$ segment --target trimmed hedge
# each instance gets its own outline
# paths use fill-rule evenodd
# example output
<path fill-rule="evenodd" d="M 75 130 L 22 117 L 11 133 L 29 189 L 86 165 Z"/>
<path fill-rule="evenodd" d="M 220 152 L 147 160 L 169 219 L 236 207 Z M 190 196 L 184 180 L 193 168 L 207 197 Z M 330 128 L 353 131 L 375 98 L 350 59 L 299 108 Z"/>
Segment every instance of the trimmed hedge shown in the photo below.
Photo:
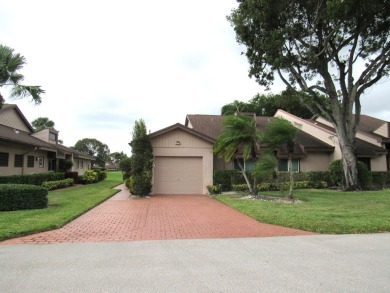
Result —
<path fill-rule="evenodd" d="M 272 191 L 287 190 L 289 187 L 289 182 L 284 182 L 282 183 L 262 183 L 257 185 L 257 189 L 260 191 Z M 318 183 L 307 181 L 297 181 L 299 182 L 294 182 L 294 189 L 304 189 L 313 188 L 318 189 L 327 188 L 328 184 L 324 181 L 316 182 Z M 249 191 L 248 186 L 245 184 L 238 184 L 232 186 L 234 191 L 238 192 L 242 192 Z"/>
<path fill-rule="evenodd" d="M 65 173 L 54 172 L 50 172 L 52 173 L 44 173 L 25 175 L 0 176 L 0 184 L 27 184 L 41 186 L 43 182 L 48 181 L 52 181 L 61 180 L 65 179 L 64 174 Z"/>
<path fill-rule="evenodd" d="M 24 184 L 0 184 L 0 211 L 8 211 L 28 209 L 39 209 L 46 208 L 48 201 L 48 191 L 46 188 L 39 186 Z"/>
<path fill-rule="evenodd" d="M 92 170 L 87 170 L 82 177 L 83 180 L 83 184 L 89 184 L 98 182 L 98 173 Z"/>
<path fill-rule="evenodd" d="M 46 181 L 41 185 L 49 190 L 53 190 L 73 186 L 74 182 L 74 180 L 73 178 L 69 178 L 67 179 L 60 180 L 54 181 Z"/>

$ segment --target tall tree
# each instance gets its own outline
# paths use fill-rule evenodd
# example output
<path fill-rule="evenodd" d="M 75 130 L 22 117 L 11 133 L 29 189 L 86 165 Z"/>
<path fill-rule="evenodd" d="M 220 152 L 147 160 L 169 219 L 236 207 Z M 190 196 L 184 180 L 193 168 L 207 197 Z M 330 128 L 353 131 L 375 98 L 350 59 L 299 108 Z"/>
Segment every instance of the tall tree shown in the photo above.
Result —
<path fill-rule="evenodd" d="M 81 152 L 95 157 L 96 161 L 97 164 L 101 167 L 105 167 L 105 163 L 109 160 L 110 156 L 110 152 L 109 147 L 105 144 L 96 139 L 90 138 L 85 138 L 78 141 L 77 142 L 73 148 Z"/>
<path fill-rule="evenodd" d="M 46 128 L 50 128 L 55 126 L 55 124 L 53 121 L 46 117 L 39 117 L 32 121 L 32 123 L 31 123 L 35 131 L 39 131 Z"/>
<path fill-rule="evenodd" d="M 307 106 L 302 103 L 300 95 L 306 95 L 301 92 L 298 94 L 288 89 L 283 91 L 279 94 L 257 94 L 251 99 L 247 102 L 235 101 L 229 104 L 224 105 L 221 110 L 221 115 L 231 115 L 237 112 L 250 112 L 254 113 L 258 116 L 273 116 L 279 108 L 301 118 L 306 119 L 310 118 L 314 115 L 308 108 Z M 310 103 L 311 101 L 305 98 L 305 103 Z M 321 99 L 326 103 L 326 100 L 322 95 Z"/>
<path fill-rule="evenodd" d="M 149 194 L 152 190 L 153 161 L 153 150 L 150 138 L 147 133 L 145 122 L 141 119 L 136 121 L 133 130 L 133 138 L 130 144 L 132 148 L 131 171 L 133 179 L 133 194 L 140 196 L 145 196 Z"/>
<path fill-rule="evenodd" d="M 250 64 L 249 75 L 256 78 L 258 84 L 270 87 L 276 73 L 289 89 L 297 93 L 301 91 L 306 94 L 302 99 L 309 98 L 315 103 L 307 105 L 313 113 L 322 115 L 334 124 L 342 154 L 343 166 L 347 189 L 359 189 L 357 172 L 356 147 L 356 135 L 360 120 L 361 107 L 360 96 L 390 72 L 390 0 L 374 0 L 370 1 L 360 0 L 321 0 L 317 1 L 307 0 L 239 0 L 240 4 L 228 17 L 236 33 L 237 41 L 246 46 L 246 55 Z M 320 99 L 321 94 L 329 100 L 330 108 L 326 107 Z"/>
<path fill-rule="evenodd" d="M 223 158 L 228 162 L 229 162 L 242 156 L 245 164 L 241 164 L 239 159 L 237 160 L 240 170 L 248 186 L 250 193 L 257 196 L 257 180 L 256 176 L 253 176 L 253 186 L 251 183 L 246 173 L 247 171 L 245 161 L 251 158 L 256 161 L 260 150 L 260 135 L 256 128 L 256 120 L 254 116 L 234 115 L 225 116 L 222 129 L 216 140 L 214 147 L 214 153 Z"/>
<path fill-rule="evenodd" d="M 287 151 L 288 161 L 288 170 L 290 174 L 290 182 L 288 198 L 293 200 L 293 192 L 294 180 L 292 164 L 293 157 L 294 153 L 294 149 L 296 144 L 296 139 L 298 132 L 298 128 L 292 125 L 288 120 L 281 118 L 276 118 L 267 124 L 265 129 L 262 133 L 262 141 L 272 150 L 275 148 L 283 148 Z"/>
<path fill-rule="evenodd" d="M 26 63 L 26 59 L 18 53 L 15 53 L 14 50 L 9 47 L 0 44 L 0 87 L 6 86 L 10 86 L 11 88 L 10 94 L 12 98 L 24 98 L 30 95 L 35 104 L 40 104 L 42 100 L 41 96 L 45 91 L 39 86 L 21 85 L 22 80 L 23 82 L 24 76 L 18 72 Z M 0 94 L 0 109 L 5 101 L 3 97 Z"/>

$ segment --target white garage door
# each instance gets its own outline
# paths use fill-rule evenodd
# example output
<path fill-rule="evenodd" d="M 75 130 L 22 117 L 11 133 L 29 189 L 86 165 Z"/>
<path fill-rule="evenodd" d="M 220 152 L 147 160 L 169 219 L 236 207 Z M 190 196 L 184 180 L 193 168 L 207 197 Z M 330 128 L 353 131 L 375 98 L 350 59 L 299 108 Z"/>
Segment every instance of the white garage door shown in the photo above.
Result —
<path fill-rule="evenodd" d="M 203 180 L 202 165 L 202 157 L 155 157 L 154 165 L 154 194 L 202 194 L 202 184 Z"/>

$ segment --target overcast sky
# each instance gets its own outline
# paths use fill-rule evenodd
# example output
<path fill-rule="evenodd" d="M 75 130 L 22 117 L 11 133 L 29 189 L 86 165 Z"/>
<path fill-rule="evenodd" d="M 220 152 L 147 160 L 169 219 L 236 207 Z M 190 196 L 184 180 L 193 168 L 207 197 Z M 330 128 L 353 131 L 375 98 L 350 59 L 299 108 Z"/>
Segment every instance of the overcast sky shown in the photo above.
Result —
<path fill-rule="evenodd" d="M 7 98 L 5 90 L 1 89 L 8 103 L 16 103 L 30 122 L 39 117 L 47 117 L 55 122 L 55 128 L 60 131 L 59 136 L 68 147 L 85 138 L 95 138 L 108 145 L 111 152 L 120 151 L 130 154 L 132 149 L 128 146 L 135 120 L 143 119 L 148 129 L 153 132 L 179 122 L 184 125 L 186 114 L 219 114 L 222 106 L 235 100 L 247 101 L 258 93 L 265 93 L 264 89 L 248 76 L 248 64 L 245 56 L 240 54 L 243 49 L 235 42 L 235 34 L 226 17 L 237 4 L 235 0 L 135 1 L 131 0 L 89 1 L 0 0 L 0 42 L 26 57 L 28 63 L 21 72 L 25 77 L 24 84 L 41 85 L 46 92 L 41 105 L 36 106 L 27 99 L 13 101 Z M 385 120 L 390 121 L 389 84 L 388 78 L 367 93 L 362 99 L 363 113 Z M 277 82 L 271 92 L 276 94 L 285 88 Z"/>

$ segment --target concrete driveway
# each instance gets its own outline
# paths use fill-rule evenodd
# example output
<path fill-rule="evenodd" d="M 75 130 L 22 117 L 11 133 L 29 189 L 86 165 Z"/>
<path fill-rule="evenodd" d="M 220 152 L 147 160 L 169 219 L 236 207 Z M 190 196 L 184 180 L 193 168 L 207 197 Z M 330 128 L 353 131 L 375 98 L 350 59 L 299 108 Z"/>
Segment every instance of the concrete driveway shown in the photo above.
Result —
<path fill-rule="evenodd" d="M 0 292 L 170 292 L 390 292 L 390 233 L 386 234 L 354 235 L 317 235 L 309 236 L 248 238 L 171 240 L 100 243 L 77 243 L 17 245 L 0 245 Z"/>
<path fill-rule="evenodd" d="M 0 244 L 39 244 L 81 242 L 107 242 L 153 240 L 186 239 L 229 238 L 303 235 L 311 235 L 315 233 L 278 226 L 260 223 L 205 195 L 160 195 L 149 198 L 131 199 L 127 190 L 121 185 L 121 191 L 111 198 L 70 223 L 59 229 L 5 241 Z"/>

